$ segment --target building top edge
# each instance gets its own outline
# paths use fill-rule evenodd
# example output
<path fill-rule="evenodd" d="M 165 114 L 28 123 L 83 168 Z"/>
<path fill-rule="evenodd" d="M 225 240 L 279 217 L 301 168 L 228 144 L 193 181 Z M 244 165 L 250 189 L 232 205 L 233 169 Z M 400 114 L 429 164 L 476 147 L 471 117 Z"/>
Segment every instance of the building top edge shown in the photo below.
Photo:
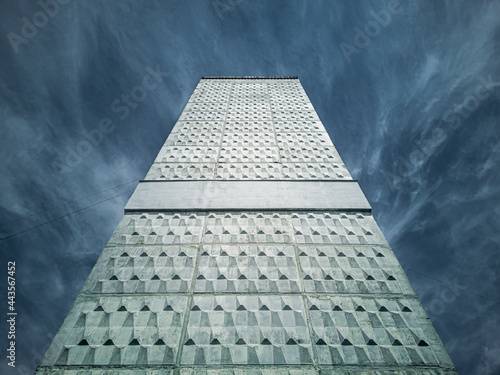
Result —
<path fill-rule="evenodd" d="M 298 79 L 298 76 L 202 76 L 201 79 L 233 79 L 250 80 L 254 80 L 252 79 L 259 80 L 268 79 L 272 80 L 287 79 Z"/>

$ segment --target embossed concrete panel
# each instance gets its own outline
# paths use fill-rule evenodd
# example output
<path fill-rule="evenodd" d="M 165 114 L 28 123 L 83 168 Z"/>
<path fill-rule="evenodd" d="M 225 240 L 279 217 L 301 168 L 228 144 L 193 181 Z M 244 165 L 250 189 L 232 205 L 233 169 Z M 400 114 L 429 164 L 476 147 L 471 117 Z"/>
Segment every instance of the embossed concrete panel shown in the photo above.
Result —
<path fill-rule="evenodd" d="M 147 210 L 178 210 L 245 209 L 249 210 L 272 209 L 339 210 L 370 210 L 371 208 L 358 185 L 355 181 L 323 181 L 315 183 L 296 181 L 184 181 L 165 182 L 141 182 L 125 207 L 126 211 Z"/>
<path fill-rule="evenodd" d="M 76 365 L 102 366 L 111 365 L 134 365 L 173 364 L 179 345 L 179 341 L 187 300 L 187 296 L 159 297 L 146 297 L 138 295 L 133 297 L 117 297 L 111 296 L 83 298 L 78 300 L 72 308 L 46 355 L 44 361 L 45 365 L 69 366 Z"/>
<path fill-rule="evenodd" d="M 301 289 L 294 247 L 289 245 L 274 246 L 270 245 L 203 245 L 198 267 L 198 274 L 196 280 L 195 293 L 215 292 L 220 293 L 298 293 Z"/>
<path fill-rule="evenodd" d="M 348 365 L 354 365 L 365 362 L 398 366 L 417 365 L 437 365 L 450 366 L 451 362 L 443 349 L 439 347 L 440 341 L 417 300 L 413 298 L 402 298 L 395 300 L 383 297 L 375 298 L 332 296 L 328 298 L 308 297 L 306 302 L 308 307 L 319 364 L 341 363 Z"/>
<path fill-rule="evenodd" d="M 196 364 L 200 365 L 207 364 L 217 365 L 226 364 L 243 364 L 248 365 L 271 364 L 312 364 L 312 347 L 310 342 L 302 298 L 298 296 L 252 296 L 194 296 L 192 304 L 182 360 L 183 364 L 191 365 Z"/>
<path fill-rule="evenodd" d="M 183 246 L 177 245 L 148 245 L 126 246 L 106 247 L 101 255 L 101 259 L 94 268 L 83 290 L 90 293 L 102 294 L 111 293 L 115 294 L 144 293 L 187 293 L 191 286 L 193 274 L 198 253 L 198 245 L 187 245 Z"/>

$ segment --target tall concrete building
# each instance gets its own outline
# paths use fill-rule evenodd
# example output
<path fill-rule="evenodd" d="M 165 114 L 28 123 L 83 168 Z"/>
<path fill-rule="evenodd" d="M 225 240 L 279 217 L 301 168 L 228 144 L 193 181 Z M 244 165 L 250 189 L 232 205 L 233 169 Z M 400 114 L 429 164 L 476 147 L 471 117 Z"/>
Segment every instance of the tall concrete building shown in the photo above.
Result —
<path fill-rule="evenodd" d="M 279 374 L 456 374 L 455 368 L 395 256 L 373 218 L 370 205 L 344 165 L 297 77 L 206 77 L 201 80 L 146 177 L 139 185 L 125 208 L 125 214 L 102 253 L 36 373 L 77 375 L 122 374 L 158 375 L 163 374 Z"/>

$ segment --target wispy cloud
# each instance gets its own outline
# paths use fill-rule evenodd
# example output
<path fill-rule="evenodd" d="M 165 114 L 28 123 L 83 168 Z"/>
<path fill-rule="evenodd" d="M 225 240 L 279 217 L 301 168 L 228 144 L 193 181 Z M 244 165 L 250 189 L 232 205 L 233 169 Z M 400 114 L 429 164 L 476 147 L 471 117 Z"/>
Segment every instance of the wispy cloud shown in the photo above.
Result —
<path fill-rule="evenodd" d="M 442 280 L 457 280 L 470 291 L 483 296 L 496 296 L 500 287 L 498 259 L 500 198 L 499 154 L 500 90 L 496 85 L 491 95 L 479 103 L 455 129 L 443 120 L 444 114 L 466 105 L 465 99 L 473 95 L 481 77 L 500 81 L 498 38 L 500 30 L 500 3 L 488 1 L 435 1 L 401 2 L 401 11 L 348 62 L 338 45 L 344 41 L 354 45 L 354 26 L 364 30 L 374 13 L 386 9 L 380 1 L 346 2 L 233 1 L 234 11 L 223 13 L 223 23 L 211 2 L 106 1 L 69 1 L 42 29 L 16 52 L 9 41 L 8 32 L 22 33 L 23 17 L 31 20 L 40 7 L 35 1 L 3 2 L 1 6 L 0 117 L 3 127 L 0 151 L 0 223 L 9 222 L 144 176 L 201 75 L 298 75 L 353 176 L 358 178 L 380 224 L 403 265 Z M 22 341 L 23 365 L 32 370 L 39 361 L 37 357 L 59 326 L 121 215 L 127 196 L 122 196 L 0 243 L 2 262 L 14 257 L 21 263 L 19 306 L 23 314 Z M 461 374 L 497 374 L 500 366 L 494 354 L 498 349 L 498 304 L 464 291 L 431 318 Z M 170 74 L 126 119 L 116 121 L 116 129 L 60 181 L 50 163 L 64 159 L 102 119 L 109 116 L 112 102 L 134 89 L 145 74 L 145 67 L 159 65 Z M 420 274 L 407 272 L 427 311 L 440 296 L 442 284 Z M 44 222 L 94 202 L 90 199 L 6 226 L 10 234 Z M 401 159 L 415 161 L 396 189 L 389 188 L 385 174 L 403 165 Z M 432 134 L 439 126 L 447 133 L 445 139 Z M 419 143 L 431 151 L 418 158 Z"/>

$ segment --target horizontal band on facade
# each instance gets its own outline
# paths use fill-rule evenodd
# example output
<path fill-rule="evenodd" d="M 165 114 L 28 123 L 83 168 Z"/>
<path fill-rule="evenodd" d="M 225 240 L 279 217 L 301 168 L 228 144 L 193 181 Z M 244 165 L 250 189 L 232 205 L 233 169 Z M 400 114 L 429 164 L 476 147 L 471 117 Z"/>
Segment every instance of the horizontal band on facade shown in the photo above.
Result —
<path fill-rule="evenodd" d="M 190 181 L 154 181 L 140 182 L 125 208 L 125 212 L 136 211 L 151 211 L 168 210 L 193 211 L 216 210 L 282 210 L 286 211 L 297 210 L 371 211 L 371 207 L 356 181 L 349 180 L 339 181 L 315 181 L 314 183 L 305 181 L 217 181 L 194 180 Z"/>
<path fill-rule="evenodd" d="M 227 180 L 215 179 L 207 179 L 199 180 L 187 179 L 183 179 L 177 178 L 179 179 L 173 179 L 169 180 L 165 179 L 142 179 L 138 182 L 153 182 L 153 183 L 157 182 L 161 183 L 162 182 L 177 182 L 200 181 L 214 181 L 221 182 L 219 181 L 230 182 L 239 182 L 260 181 L 282 181 L 286 182 L 293 181 L 297 181 L 310 183 L 319 182 L 358 182 L 358 179 L 303 179 L 299 180 L 283 179 L 261 180 L 236 179 Z"/>
<path fill-rule="evenodd" d="M 260 80 L 267 79 L 271 80 L 290 79 L 298 79 L 298 76 L 202 76 L 201 79 L 230 79 L 253 80 L 251 79 Z"/>
<path fill-rule="evenodd" d="M 144 208 L 140 209 L 134 208 L 129 209 L 125 206 L 124 212 L 125 214 L 136 213 L 181 213 L 206 212 L 211 212 L 215 213 L 222 212 L 234 213 L 249 212 L 256 212 L 263 213 L 267 212 L 274 213 L 278 212 L 282 213 L 284 212 L 291 213 L 304 212 L 313 213 L 317 212 L 319 213 L 323 212 L 334 213 L 355 213 L 372 214 L 372 208 L 347 209 L 340 209 L 308 208 L 295 208 L 293 207 L 284 209 L 282 208 L 244 208 L 246 209 L 239 208 L 235 209 L 219 208 L 200 208 L 196 209 L 188 208 L 163 208 L 159 209 L 149 208 Z M 264 245 L 266 242 L 256 243 Z M 378 247 L 381 244 L 377 244 Z"/>

